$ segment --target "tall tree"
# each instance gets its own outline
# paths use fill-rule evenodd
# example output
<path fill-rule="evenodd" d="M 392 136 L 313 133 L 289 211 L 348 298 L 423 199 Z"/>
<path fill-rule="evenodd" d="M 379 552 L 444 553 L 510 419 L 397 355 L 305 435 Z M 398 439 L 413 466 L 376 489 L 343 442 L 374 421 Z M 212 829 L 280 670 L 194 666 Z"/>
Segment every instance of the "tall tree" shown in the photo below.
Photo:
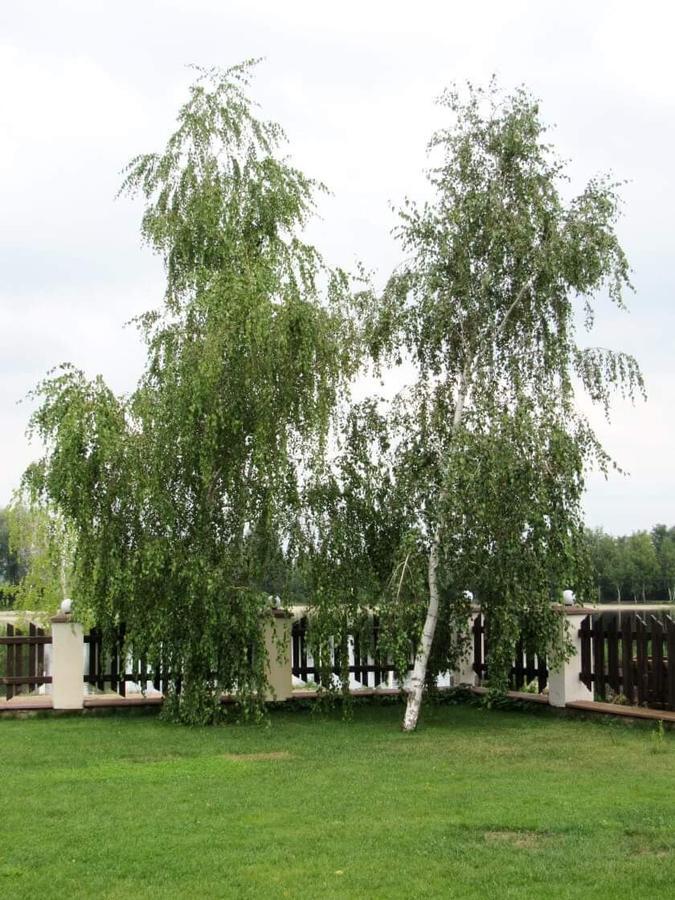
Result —
<path fill-rule="evenodd" d="M 279 550 L 288 543 L 298 504 L 298 478 L 320 455 L 336 400 L 346 381 L 354 355 L 347 308 L 349 283 L 343 273 L 326 267 L 316 249 L 301 238 L 320 186 L 277 154 L 284 138 L 280 126 L 257 119 L 247 93 L 249 64 L 201 74 L 179 114 L 177 128 L 162 153 L 140 156 L 131 163 L 123 190 L 145 197 L 142 237 L 164 259 L 167 281 L 163 307 L 139 318 L 149 358 L 138 388 L 128 397 L 116 397 L 99 378 L 90 381 L 70 366 L 42 383 L 33 426 L 49 448 L 41 464 L 28 471 L 27 482 L 35 494 L 49 498 L 72 525 L 76 535 L 77 601 L 108 630 L 123 621 L 135 650 L 151 661 L 160 655 L 172 678 L 166 713 L 189 722 L 211 721 L 218 716 L 220 692 L 235 692 L 244 707 L 259 711 L 266 683 L 262 624 L 268 601 L 271 565 L 279 582 Z"/>
<path fill-rule="evenodd" d="M 565 167 L 547 143 L 537 103 L 523 88 L 503 97 L 493 83 L 487 90 L 447 91 L 440 100 L 454 120 L 431 139 L 430 149 L 440 158 L 428 175 L 434 198 L 421 206 L 408 200 L 403 208 L 398 233 L 405 255 L 369 322 L 370 348 L 378 360 L 388 353 L 411 362 L 417 374 L 413 385 L 398 398 L 399 470 L 416 502 L 416 545 L 426 560 L 427 583 L 403 728 L 415 729 L 440 618 L 444 637 L 457 632 L 466 613 L 465 589 L 471 589 L 492 620 L 492 678 L 503 685 L 511 648 L 525 619 L 553 652 L 558 625 L 550 603 L 564 586 L 584 587 L 585 556 L 580 505 L 585 466 L 593 461 L 606 468 L 608 459 L 575 403 L 575 380 L 607 411 L 614 387 L 631 396 L 643 386 L 637 363 L 628 355 L 577 343 L 578 313 L 592 326 L 594 297 L 603 290 L 621 308 L 623 291 L 629 284 L 628 263 L 614 230 L 620 207 L 616 183 L 599 177 L 568 202 Z"/>

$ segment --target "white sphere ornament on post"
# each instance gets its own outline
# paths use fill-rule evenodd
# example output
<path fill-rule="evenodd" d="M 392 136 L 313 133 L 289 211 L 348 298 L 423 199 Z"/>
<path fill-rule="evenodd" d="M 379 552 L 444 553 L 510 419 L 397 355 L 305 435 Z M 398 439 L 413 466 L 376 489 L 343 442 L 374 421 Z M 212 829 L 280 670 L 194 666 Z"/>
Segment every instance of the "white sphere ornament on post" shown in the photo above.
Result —
<path fill-rule="evenodd" d="M 73 605 L 73 601 L 69 598 L 65 598 L 60 605 L 60 612 L 65 615 L 71 614 Z"/>
<path fill-rule="evenodd" d="M 574 591 L 570 590 L 571 589 L 567 589 L 563 591 L 563 602 L 565 606 L 570 606 L 574 605 L 576 600 L 575 596 Z"/>

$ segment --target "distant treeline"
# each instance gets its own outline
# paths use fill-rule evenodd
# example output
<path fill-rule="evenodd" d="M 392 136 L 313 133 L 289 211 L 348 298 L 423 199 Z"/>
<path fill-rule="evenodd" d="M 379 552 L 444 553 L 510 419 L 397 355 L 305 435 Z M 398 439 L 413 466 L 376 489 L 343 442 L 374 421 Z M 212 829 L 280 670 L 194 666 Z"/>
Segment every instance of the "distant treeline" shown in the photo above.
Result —
<path fill-rule="evenodd" d="M 651 600 L 675 601 L 675 527 L 658 524 L 650 531 L 637 531 L 630 535 L 617 537 L 605 533 L 602 529 L 588 530 L 587 534 L 599 600 L 605 602 L 625 601 L 640 602 Z"/>

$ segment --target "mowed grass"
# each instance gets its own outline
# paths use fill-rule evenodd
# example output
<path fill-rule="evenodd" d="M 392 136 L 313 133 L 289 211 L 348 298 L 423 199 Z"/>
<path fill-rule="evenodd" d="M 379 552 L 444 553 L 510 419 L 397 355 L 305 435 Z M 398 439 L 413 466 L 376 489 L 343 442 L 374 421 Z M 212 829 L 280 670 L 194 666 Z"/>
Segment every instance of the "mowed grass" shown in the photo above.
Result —
<path fill-rule="evenodd" d="M 125 716 L 0 720 L 0 897 L 192 898 L 213 897 L 314 898 L 422 898 L 674 897 L 675 893 L 675 734 L 654 740 L 650 729 L 464 706 L 441 706 L 427 711 L 417 734 L 400 733 L 400 706 L 358 706 L 353 722 L 304 712 L 274 712 L 270 727 L 241 726 L 197 730 L 168 725 L 150 716 Z"/>

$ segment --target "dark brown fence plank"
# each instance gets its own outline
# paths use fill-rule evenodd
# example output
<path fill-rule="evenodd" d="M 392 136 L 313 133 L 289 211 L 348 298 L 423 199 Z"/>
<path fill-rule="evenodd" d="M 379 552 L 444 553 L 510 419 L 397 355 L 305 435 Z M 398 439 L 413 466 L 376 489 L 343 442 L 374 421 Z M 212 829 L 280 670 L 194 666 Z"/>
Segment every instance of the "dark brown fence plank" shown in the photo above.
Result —
<path fill-rule="evenodd" d="M 648 701 L 648 634 L 646 624 L 640 616 L 636 615 L 635 619 L 636 629 L 637 671 L 636 675 L 637 691 L 637 699 L 639 705 L 646 705 Z"/>
<path fill-rule="evenodd" d="M 605 649 L 605 630 L 602 616 L 597 615 L 592 617 L 593 641 L 593 669 L 595 688 L 595 693 L 599 699 L 604 701 L 606 697 Z"/>
<path fill-rule="evenodd" d="M 614 693 L 617 694 L 621 692 L 621 685 L 619 667 L 619 642 L 617 620 L 615 616 L 611 615 L 608 619 L 605 629 L 607 657 L 607 680 Z"/>
<path fill-rule="evenodd" d="M 621 654 L 622 676 L 622 693 L 631 705 L 635 699 L 633 646 L 634 618 L 630 613 L 623 613 L 621 616 Z"/>
<path fill-rule="evenodd" d="M 537 677 L 539 690 L 540 694 L 544 691 L 548 683 L 548 677 L 549 673 L 546 656 L 537 654 Z"/>
<path fill-rule="evenodd" d="M 484 618 L 482 613 L 479 613 L 474 620 L 472 631 L 473 633 L 473 658 L 474 656 L 473 669 L 480 679 L 485 678 L 484 645 L 483 639 L 484 629 Z"/>
<path fill-rule="evenodd" d="M 15 645 L 10 644 L 7 648 L 6 657 L 6 676 L 9 680 L 16 675 L 15 664 Z M 9 681 L 6 690 L 6 699 L 10 700 L 16 695 L 13 687 Z M 7 638 L 11 638 L 15 636 L 15 630 L 13 625 L 7 623 L 6 632 Z"/>
<path fill-rule="evenodd" d="M 659 619 L 651 614 L 650 619 L 651 645 L 651 703 L 661 706 L 667 704 L 667 698 L 665 688 L 665 682 L 663 668 L 663 643 L 665 635 L 665 628 Z"/>
<path fill-rule="evenodd" d="M 593 681 L 591 633 L 592 633 L 591 622 L 591 615 L 584 617 L 580 625 L 579 634 L 581 641 L 581 661 L 580 680 L 591 691 Z"/>
<path fill-rule="evenodd" d="M 667 702 L 669 710 L 675 710 L 675 621 L 669 616 L 665 616 L 665 624 L 667 636 Z"/>
<path fill-rule="evenodd" d="M 44 629 L 38 628 L 36 633 L 37 645 L 37 669 L 40 674 L 44 675 L 45 669 L 44 656 L 45 656 L 43 639 L 45 638 Z M 49 638 L 49 643 L 51 643 L 51 635 Z"/>
<path fill-rule="evenodd" d="M 36 628 L 32 621 L 29 625 L 29 635 L 32 640 L 28 647 L 28 674 L 31 676 L 36 676 L 37 672 L 36 668 L 37 662 L 36 645 L 33 639 L 36 637 Z"/>

